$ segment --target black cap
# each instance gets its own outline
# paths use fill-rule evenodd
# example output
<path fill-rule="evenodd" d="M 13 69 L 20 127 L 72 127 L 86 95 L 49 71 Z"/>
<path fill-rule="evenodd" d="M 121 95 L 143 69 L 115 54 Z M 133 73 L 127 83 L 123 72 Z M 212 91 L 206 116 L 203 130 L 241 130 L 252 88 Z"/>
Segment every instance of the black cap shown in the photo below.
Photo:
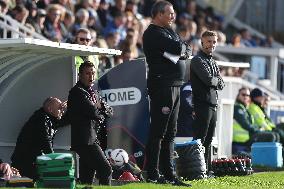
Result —
<path fill-rule="evenodd" d="M 250 96 L 252 99 L 260 96 L 264 96 L 264 92 L 258 88 L 256 88 L 252 90 L 250 94 Z"/>

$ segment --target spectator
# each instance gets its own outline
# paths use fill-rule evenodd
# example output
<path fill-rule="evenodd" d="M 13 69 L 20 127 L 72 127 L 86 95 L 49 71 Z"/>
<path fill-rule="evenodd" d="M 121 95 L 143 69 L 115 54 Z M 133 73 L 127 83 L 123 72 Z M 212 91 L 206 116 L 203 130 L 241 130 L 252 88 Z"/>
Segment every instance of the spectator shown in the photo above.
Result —
<path fill-rule="evenodd" d="M 59 42 L 63 40 L 63 37 L 61 25 L 61 18 L 63 11 L 61 6 L 57 4 L 50 4 L 47 9 L 47 16 L 44 23 L 44 35 L 50 40 Z"/>
<path fill-rule="evenodd" d="M 112 49 L 116 49 L 117 48 L 120 41 L 120 36 L 118 32 L 112 32 L 108 34 L 105 38 L 106 42 L 108 46 L 108 48 Z"/>
<path fill-rule="evenodd" d="M 239 91 L 235 104 L 234 109 L 234 113 L 233 136 L 233 147 L 232 149 L 234 154 L 240 151 L 250 151 L 250 147 L 253 142 L 279 142 L 280 138 L 279 134 L 276 132 L 272 132 L 272 130 L 266 129 L 261 128 L 258 124 L 260 122 L 259 118 L 253 116 L 261 116 L 261 113 L 258 108 L 256 104 L 261 104 L 261 95 L 263 95 L 261 90 L 257 88 L 250 92 L 248 88 L 243 87 Z M 252 103 L 250 103 L 250 95 L 252 98 Z"/>
<path fill-rule="evenodd" d="M 9 7 L 5 1 L 1 0 L 0 1 L 0 13 L 2 13 L 4 15 L 8 12 L 9 8 Z"/>
<path fill-rule="evenodd" d="M 237 34 L 234 34 L 231 40 L 231 45 L 234 47 L 244 47 L 246 46 L 242 43 L 241 42 L 241 35 L 239 33 L 235 33 Z"/>
<path fill-rule="evenodd" d="M 27 7 L 29 12 L 29 14 L 27 18 L 26 22 L 29 23 L 34 27 L 35 23 L 36 23 L 37 9 L 38 9 L 36 3 L 34 2 L 30 2 Z"/>
<path fill-rule="evenodd" d="M 46 11 L 43 9 L 39 9 L 37 10 L 36 21 L 33 26 L 36 32 L 40 34 L 43 34 L 44 30 L 44 24 L 46 16 Z"/>
<path fill-rule="evenodd" d="M 267 35 L 267 36 L 262 45 L 264 47 L 272 48 L 276 48 L 277 47 L 274 43 L 275 41 L 272 35 Z"/>
<path fill-rule="evenodd" d="M 93 44 L 92 37 L 90 30 L 89 30 L 85 28 L 80 28 L 77 32 L 76 34 L 74 43 L 81 45 L 90 46 Z M 96 72 L 98 71 L 99 62 L 98 57 L 97 55 L 91 55 L 87 56 L 76 56 L 75 59 L 75 65 L 78 72 L 80 66 L 83 62 L 88 60 L 89 61 L 93 64 L 94 64 Z M 95 75 L 98 76 L 98 73 Z"/>
<path fill-rule="evenodd" d="M 88 29 L 89 12 L 85 9 L 82 8 L 80 9 L 76 12 L 75 21 L 74 25 L 72 27 L 72 34 L 75 35 L 76 35 L 77 31 L 81 28 L 85 28 Z"/>
<path fill-rule="evenodd" d="M 256 47 L 256 45 L 252 39 L 250 32 L 245 28 L 244 28 L 240 30 L 241 40 L 241 44 L 242 44 L 246 47 Z"/>
<path fill-rule="evenodd" d="M 72 0 L 52 0 L 52 2 L 50 3 L 54 4 L 58 4 L 65 8 L 66 10 L 67 11 L 71 11 L 69 12 L 74 11 L 74 6 Z"/>
<path fill-rule="evenodd" d="M 108 22 L 106 27 L 103 31 L 103 34 L 105 38 L 109 33 L 118 32 L 120 36 L 120 40 L 124 40 L 126 36 L 126 29 L 125 25 L 126 21 L 125 13 L 123 12 L 117 12 L 114 16 L 113 20 L 109 21 Z"/>
<path fill-rule="evenodd" d="M 75 4 L 74 10 L 75 14 L 76 14 L 78 10 L 83 9 L 89 10 L 87 9 L 91 8 L 92 4 L 93 4 L 93 0 L 79 0 L 77 4 Z"/>
<path fill-rule="evenodd" d="M 233 154 L 235 154 L 239 151 L 243 150 L 244 151 L 250 151 L 250 147 L 252 140 L 251 140 L 253 135 L 257 133 L 257 128 L 252 124 L 254 124 L 254 120 L 248 109 L 247 109 L 250 103 L 250 90 L 247 88 L 243 87 L 241 88 L 240 88 L 237 96 L 236 99 L 234 107 L 234 111 L 233 136 L 233 144 L 232 148 Z"/>
<path fill-rule="evenodd" d="M 29 12 L 25 7 L 23 4 L 21 4 L 17 5 L 13 10 L 12 8 L 12 18 L 13 18 L 17 21 L 22 24 L 25 24 L 26 22 L 26 20 L 29 14 Z"/>
<path fill-rule="evenodd" d="M 258 88 L 256 88 L 252 90 L 250 95 L 252 103 L 249 106 L 249 111 L 252 115 L 254 118 L 257 128 L 263 131 L 271 131 L 275 126 L 273 123 L 266 119 L 265 113 L 263 112 L 263 108 L 265 100 L 265 95 L 263 91 Z"/>
<path fill-rule="evenodd" d="M 71 29 L 74 23 L 75 19 L 73 12 L 66 10 L 64 16 L 63 20 L 64 21 L 60 22 L 60 26 L 65 43 L 66 42 L 70 42 L 72 41 L 74 36 L 73 36 L 71 31 L 73 30 Z"/>
<path fill-rule="evenodd" d="M 114 0 L 114 5 L 109 7 L 110 15 L 114 18 L 115 18 L 117 14 L 125 12 L 126 4 L 126 0 Z"/>
<path fill-rule="evenodd" d="M 103 29 L 103 27 L 99 16 L 97 11 L 100 5 L 100 0 L 93 0 L 93 2 L 91 8 L 88 9 L 89 13 L 89 16 L 88 27 L 93 29 L 96 30 L 97 33 L 101 34 Z"/>
<path fill-rule="evenodd" d="M 125 40 L 124 40 L 120 43 L 119 48 L 120 49 L 123 51 L 127 49 L 129 49 L 130 57 L 128 58 L 133 59 L 138 57 L 138 49 L 136 45 L 137 44 L 137 40 L 138 36 L 136 35 L 139 34 L 135 31 L 131 32 L 129 32 L 126 37 Z"/>
<path fill-rule="evenodd" d="M 25 124 L 21 130 L 17 140 L 16 146 L 14 151 L 11 157 L 12 162 L 12 166 L 16 168 L 20 171 L 22 175 L 33 179 L 36 178 L 36 172 L 35 161 L 37 156 L 53 152 L 53 139 L 57 130 L 61 126 L 65 125 L 69 122 L 66 114 L 62 119 L 63 111 L 66 107 L 66 103 L 62 102 L 58 98 L 48 97 L 44 102 L 42 107 L 34 112 L 34 113 Z"/>
<path fill-rule="evenodd" d="M 138 1 L 132 0 L 127 0 L 125 10 L 125 12 L 131 12 L 135 17 L 135 18 L 139 20 L 143 18 L 143 14 L 142 16 L 138 11 L 138 4 L 137 6 Z"/>
<path fill-rule="evenodd" d="M 109 5 L 108 0 L 101 0 L 99 6 L 97 10 L 97 13 L 101 22 L 103 28 L 106 27 L 108 20 L 111 20 L 111 17 L 109 11 Z"/>

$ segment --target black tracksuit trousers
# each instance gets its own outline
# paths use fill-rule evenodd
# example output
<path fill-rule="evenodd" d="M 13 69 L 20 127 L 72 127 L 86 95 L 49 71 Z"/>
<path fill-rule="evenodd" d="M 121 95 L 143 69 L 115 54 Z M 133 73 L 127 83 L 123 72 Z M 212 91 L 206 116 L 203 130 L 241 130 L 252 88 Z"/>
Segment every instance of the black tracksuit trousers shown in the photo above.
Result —
<path fill-rule="evenodd" d="M 110 185 L 111 183 L 112 173 L 112 169 L 101 148 L 98 144 L 94 143 L 96 144 L 90 145 L 84 145 L 71 149 L 74 150 L 79 156 L 79 179 L 81 183 L 86 184 L 92 184 L 95 173 L 96 173 L 96 177 L 98 178 L 100 186 L 101 185 Z"/>
<path fill-rule="evenodd" d="M 150 115 L 151 121 L 148 141 L 146 147 L 146 167 L 148 178 L 154 180 L 158 178 L 160 173 L 164 175 L 166 179 L 170 180 L 174 178 L 173 156 L 174 146 L 174 139 L 176 134 L 177 128 L 177 120 L 179 107 L 180 97 L 180 87 L 158 87 L 148 88 L 149 92 L 150 100 Z"/>
<path fill-rule="evenodd" d="M 195 103 L 194 106 L 195 118 L 193 122 L 194 135 L 194 139 L 201 139 L 202 144 L 205 148 L 205 161 L 208 169 L 209 168 L 210 170 L 210 165 L 211 163 L 209 159 L 210 159 L 210 150 L 213 137 L 216 126 L 217 116 L 217 108 L 209 105 L 205 103 Z"/>

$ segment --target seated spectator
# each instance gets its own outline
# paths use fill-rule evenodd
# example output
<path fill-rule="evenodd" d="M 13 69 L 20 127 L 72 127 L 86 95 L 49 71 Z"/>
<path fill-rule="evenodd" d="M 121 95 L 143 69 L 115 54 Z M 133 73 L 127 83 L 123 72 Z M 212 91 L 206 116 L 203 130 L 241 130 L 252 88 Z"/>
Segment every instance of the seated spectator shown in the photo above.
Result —
<path fill-rule="evenodd" d="M 241 44 L 245 46 L 246 47 L 256 47 L 256 45 L 255 41 L 253 41 L 252 37 L 249 31 L 245 28 L 244 28 L 240 30 L 241 40 Z"/>
<path fill-rule="evenodd" d="M 237 146 L 242 146 L 244 147 L 243 151 L 249 151 L 250 144 L 250 140 L 251 136 L 257 132 L 257 128 L 254 127 L 253 124 L 254 123 L 252 115 L 249 112 L 247 108 L 249 106 L 250 100 L 250 91 L 248 88 L 242 87 L 244 88 L 239 89 L 238 95 L 237 95 L 234 107 L 234 112 L 233 116 L 234 120 L 233 125 L 233 153 L 237 151 L 238 151 Z"/>
<path fill-rule="evenodd" d="M 42 107 L 34 112 L 34 113 L 24 125 L 20 132 L 19 136 L 18 136 L 15 149 L 11 157 L 12 162 L 12 166 L 19 170 L 22 175 L 33 179 L 36 178 L 36 171 L 34 163 L 37 156 L 53 152 L 53 139 L 58 128 L 59 127 L 67 124 L 69 122 L 66 115 L 62 120 L 63 111 L 66 107 L 66 102 L 61 102 L 58 98 L 48 97 L 44 102 Z"/>
<path fill-rule="evenodd" d="M 124 12 L 117 12 L 114 17 L 113 20 L 109 21 L 103 31 L 103 36 L 106 37 L 107 37 L 109 33 L 113 33 L 115 32 L 119 33 L 120 37 L 120 40 L 124 40 L 126 36 L 126 25 L 125 27 L 126 21 L 126 17 Z"/>
<path fill-rule="evenodd" d="M 251 111 L 247 108 L 255 109 L 254 106 L 257 106 L 255 98 L 259 94 L 256 94 L 259 89 L 255 89 L 250 93 L 248 88 L 243 87 L 239 90 L 234 107 L 234 112 L 233 135 L 233 155 L 239 151 L 250 151 L 250 147 L 253 142 L 279 142 L 279 135 L 269 130 L 265 130 L 257 125 L 256 114 L 255 110 Z M 250 104 L 250 95 L 254 101 Z"/>
<path fill-rule="evenodd" d="M 239 33 L 235 33 L 237 34 L 234 34 L 231 40 L 231 45 L 234 47 L 244 47 L 246 46 L 242 43 L 241 42 L 241 35 Z"/>
<path fill-rule="evenodd" d="M 50 40 L 54 41 L 59 42 L 62 40 L 63 40 L 63 34 L 61 26 L 61 17 L 63 13 L 63 9 L 60 5 L 56 4 L 50 4 L 47 9 L 47 16 L 44 23 L 44 35 Z"/>
<path fill-rule="evenodd" d="M 265 112 L 263 111 L 263 107 L 265 100 L 265 95 L 263 91 L 258 88 L 256 88 L 251 91 L 251 95 L 250 93 L 252 103 L 249 106 L 249 111 L 252 115 L 254 118 L 256 126 L 261 130 L 266 131 L 270 131 L 274 128 L 277 127 L 272 122 L 267 119 L 266 118 Z"/>
<path fill-rule="evenodd" d="M 74 43 L 77 44 L 81 45 L 90 46 L 93 44 L 93 39 L 91 33 L 91 31 L 85 28 L 80 28 L 77 32 L 75 36 L 75 38 Z M 85 61 L 89 61 L 94 64 L 96 70 L 98 71 L 99 61 L 98 56 L 96 55 L 91 55 L 87 56 L 76 56 L 75 59 L 75 65 L 78 72 L 81 64 Z M 98 72 L 97 75 L 95 76 L 98 76 Z"/>

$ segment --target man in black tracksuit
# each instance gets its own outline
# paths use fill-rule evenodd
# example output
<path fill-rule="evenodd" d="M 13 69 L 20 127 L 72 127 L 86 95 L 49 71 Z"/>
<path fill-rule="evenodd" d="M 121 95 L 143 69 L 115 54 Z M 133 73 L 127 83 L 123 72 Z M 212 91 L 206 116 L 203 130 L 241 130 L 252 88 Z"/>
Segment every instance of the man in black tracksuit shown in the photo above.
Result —
<path fill-rule="evenodd" d="M 187 45 L 182 42 L 177 34 L 171 29 L 171 25 L 174 20 L 175 16 L 172 4 L 166 1 L 159 1 L 153 5 L 152 12 L 153 21 L 146 30 L 143 35 L 143 45 L 146 58 L 149 69 L 147 85 L 150 98 L 150 112 L 151 122 L 147 145 L 146 146 L 146 168 L 148 176 L 147 181 L 150 182 L 158 183 L 162 182 L 159 173 L 159 168 L 165 179 L 174 185 L 188 185 L 179 181 L 174 174 L 172 158 L 174 147 L 174 138 L 176 134 L 176 125 L 179 107 L 180 91 L 180 86 L 182 85 L 185 72 L 185 64 L 184 60 L 180 60 L 174 63 L 162 55 L 166 52 L 178 56 L 190 53 Z"/>
<path fill-rule="evenodd" d="M 202 35 L 201 41 L 202 45 L 202 49 L 191 61 L 190 73 L 191 85 L 192 83 L 193 100 L 195 119 L 193 123 L 194 133 L 194 139 L 200 139 L 205 148 L 205 161 L 210 169 L 209 160 L 209 155 L 212 139 L 216 125 L 217 116 L 218 98 L 218 94 L 217 90 L 222 90 L 224 87 L 224 82 L 220 75 L 220 71 L 215 61 L 212 56 L 212 54 L 215 49 L 217 42 L 217 36 L 216 32 L 212 31 L 205 31 Z"/>
<path fill-rule="evenodd" d="M 86 61 L 80 65 L 79 72 L 79 80 L 74 87 L 70 90 L 68 98 L 68 104 L 67 111 L 69 114 L 71 126 L 71 149 L 76 152 L 79 156 L 79 170 L 80 182 L 84 184 L 92 184 L 95 172 L 98 179 L 100 185 L 111 185 L 112 171 L 111 166 L 104 154 L 100 146 L 100 142 L 97 135 L 98 135 L 99 123 L 102 123 L 108 115 L 104 115 L 105 107 L 100 100 L 99 96 L 93 91 L 92 87 L 96 77 L 96 70 L 93 64 L 88 61 Z"/>
<path fill-rule="evenodd" d="M 58 128 L 65 125 L 69 124 L 68 116 L 65 114 L 62 118 L 63 110 L 66 106 L 66 103 L 62 102 L 58 98 L 50 97 L 45 100 L 45 101 L 40 109 L 36 110 L 33 114 L 25 124 L 21 130 L 17 139 L 16 146 L 14 151 L 11 157 L 12 162 L 12 166 L 19 170 L 22 176 L 31 177 L 29 178 L 36 179 L 36 169 L 35 165 L 36 157 L 43 154 L 52 153 L 53 151 L 53 139 Z"/>

